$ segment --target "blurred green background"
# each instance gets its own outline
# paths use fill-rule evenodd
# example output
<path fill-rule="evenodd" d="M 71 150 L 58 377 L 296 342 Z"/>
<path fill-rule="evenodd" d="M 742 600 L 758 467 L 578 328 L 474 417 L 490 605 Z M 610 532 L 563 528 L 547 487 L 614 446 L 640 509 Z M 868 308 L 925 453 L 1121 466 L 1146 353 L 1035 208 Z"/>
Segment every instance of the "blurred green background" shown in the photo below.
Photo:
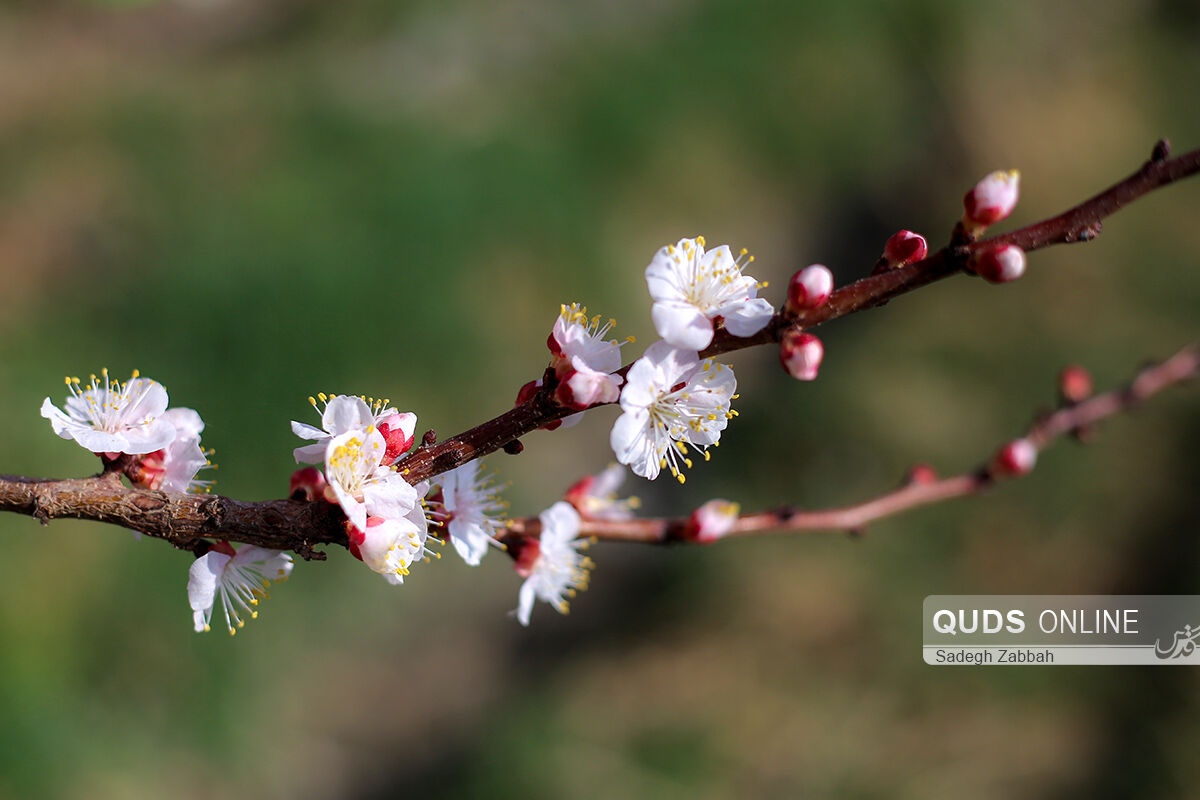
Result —
<path fill-rule="evenodd" d="M 1012 225 L 1052 215 L 1134 170 L 1162 135 L 1182 150 L 1200 145 L 1200 12 L 1185 0 L 991 4 L 660 0 L 43 2 L 0 4 L 0 470 L 27 475 L 89 475 L 95 459 L 53 435 L 36 410 L 47 393 L 61 403 L 62 375 L 139 368 L 205 417 L 222 493 L 249 500 L 283 496 L 292 466 L 288 419 L 315 420 L 305 398 L 319 390 L 387 396 L 445 437 L 500 412 L 547 361 L 544 339 L 561 302 L 583 301 L 644 344 L 653 340 L 642 271 L 656 247 L 688 234 L 750 248 L 774 302 L 794 268 L 823 261 L 845 282 L 866 274 L 889 234 L 904 226 L 944 242 L 970 183 L 992 168 L 1021 168 L 1023 196 Z M 508 616 L 520 581 L 498 553 L 477 570 L 445 557 L 393 589 L 343 552 L 297 569 L 239 637 L 194 634 L 184 588 L 190 556 L 97 524 L 0 517 L 0 797 L 373 798 L 405 794 L 472 798 L 969 797 L 1182 797 L 1200 780 L 1200 687 L 1191 671 L 1124 668 L 931 668 L 920 661 L 920 601 L 930 593 L 1200 593 L 1197 394 L 1187 388 L 1106 426 L 1093 447 L 1064 444 L 1044 453 L 1034 478 L 879 524 L 858 541 L 835 535 L 762 538 L 700 549 L 597 546 L 592 587 L 564 618 L 540 604 L 527 631 Z M 915 460 L 948 472 L 972 467 L 1052 401 L 1056 371 L 1071 360 L 1089 367 L 1103 388 L 1197 336 L 1200 180 L 1161 191 L 1111 219 L 1097 242 L 1037 253 L 1024 280 L 997 288 L 961 276 L 821 330 L 828 354 L 819 382 L 791 382 L 765 348 L 736 356 L 741 412 L 716 455 L 681 487 L 667 480 L 634 486 L 648 513 L 681 513 L 716 495 L 756 508 L 789 501 L 815 507 L 850 502 L 891 487 Z M 490 457 L 516 514 L 536 514 L 574 480 L 607 464 L 608 409 L 572 430 L 528 436 L 524 455 Z"/>

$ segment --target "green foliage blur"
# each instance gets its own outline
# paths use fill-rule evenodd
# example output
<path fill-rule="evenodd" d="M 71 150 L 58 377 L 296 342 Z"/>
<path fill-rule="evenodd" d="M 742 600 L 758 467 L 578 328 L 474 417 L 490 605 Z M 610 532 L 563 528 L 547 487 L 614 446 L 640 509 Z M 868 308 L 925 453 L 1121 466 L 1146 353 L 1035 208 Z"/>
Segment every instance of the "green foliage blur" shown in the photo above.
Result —
<path fill-rule="evenodd" d="M 139 369 L 205 418 L 221 493 L 248 500 L 283 496 L 292 469 L 290 419 L 315 421 L 305 398 L 319 391 L 385 396 L 445 437 L 501 412 L 546 363 L 545 337 L 561 302 L 582 301 L 646 345 L 654 340 L 642 271 L 656 247 L 688 234 L 750 248 L 774 302 L 796 267 L 821 261 L 844 283 L 867 273 L 891 232 L 907 227 L 944 242 L 969 185 L 992 168 L 1023 170 L 1016 226 L 1059 212 L 1133 170 L 1162 135 L 1184 150 L 1200 145 L 1200 14 L 1181 0 L 1035 3 L 586 0 L 59 2 L 0 5 L 0 471 L 54 477 L 89 475 L 98 464 L 37 417 L 43 396 L 62 402 L 62 376 Z M 596 547 L 593 585 L 563 618 L 541 604 L 528 631 L 508 616 L 520 581 L 499 552 L 472 570 L 448 555 L 391 588 L 342 551 L 298 567 L 238 637 L 194 634 L 184 589 L 191 556 L 98 524 L 0 517 L 0 798 L 379 798 L 405 794 L 472 798 L 973 797 L 1181 797 L 1198 779 L 1197 689 L 1186 668 L 928 668 L 919 654 L 921 600 L 930 593 L 1200 593 L 1196 392 L 1185 388 L 1104 427 L 1089 448 L 1065 443 L 1045 453 L 1034 476 L 981 498 L 922 510 L 875 526 L 864 536 L 767 537 L 705 548 Z M 632 486 L 648 514 L 682 513 L 718 495 L 753 509 L 788 502 L 814 507 L 853 502 L 891 487 L 916 460 L 948 473 L 973 467 L 1053 401 L 1057 370 L 1080 362 L 1106 387 L 1198 335 L 1200 181 L 1168 188 L 1111 218 L 1097 242 L 1036 253 L 1024 280 L 998 287 L 960 276 L 822 329 L 827 360 L 817 383 L 792 382 L 765 348 L 736 355 L 741 411 L 716 453 L 681 486 L 667 480 Z M 612 410 L 599 410 L 574 429 L 528 436 L 524 455 L 490 457 L 516 515 L 537 514 L 577 478 L 606 466 Z"/>

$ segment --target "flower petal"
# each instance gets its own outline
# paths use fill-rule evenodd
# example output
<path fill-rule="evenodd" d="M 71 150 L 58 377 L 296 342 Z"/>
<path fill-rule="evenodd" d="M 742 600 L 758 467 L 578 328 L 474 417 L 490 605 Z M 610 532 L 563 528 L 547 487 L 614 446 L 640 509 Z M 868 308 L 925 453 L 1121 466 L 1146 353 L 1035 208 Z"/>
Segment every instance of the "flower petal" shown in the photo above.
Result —
<path fill-rule="evenodd" d="M 657 332 L 664 340 L 677 347 L 698 351 L 704 349 L 711 343 L 713 336 L 713 322 L 692 304 L 682 301 L 666 300 L 655 302 L 652 308 L 652 320 Z"/>
<path fill-rule="evenodd" d="M 774 308 L 763 298 L 753 298 L 739 302 L 721 310 L 725 327 L 733 336 L 744 337 L 751 336 L 764 328 L 770 321 L 774 314 Z"/>

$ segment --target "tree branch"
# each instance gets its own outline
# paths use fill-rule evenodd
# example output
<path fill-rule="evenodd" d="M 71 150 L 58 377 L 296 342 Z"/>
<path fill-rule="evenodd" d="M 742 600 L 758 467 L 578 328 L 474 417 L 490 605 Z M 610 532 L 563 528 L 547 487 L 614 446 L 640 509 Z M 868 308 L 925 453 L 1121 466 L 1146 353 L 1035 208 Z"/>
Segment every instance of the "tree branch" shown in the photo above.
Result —
<path fill-rule="evenodd" d="M 973 471 L 950 477 L 928 481 L 910 480 L 900 488 L 855 505 L 826 509 L 805 511 L 789 507 L 739 516 L 728 536 L 741 536 L 774 533 L 829 531 L 862 532 L 870 523 L 923 506 L 980 493 L 1007 476 L 989 461 Z M 1035 421 L 1024 437 L 1039 450 L 1066 435 L 1087 431 L 1100 421 L 1131 409 L 1160 391 L 1200 376 L 1200 341 L 1186 347 L 1167 360 L 1143 370 L 1126 386 L 1060 409 Z M 689 518 L 644 518 L 622 521 L 584 520 L 579 535 L 614 541 L 665 544 L 690 541 L 686 535 Z M 540 531 L 540 524 L 537 517 L 513 521 L 501 540 L 535 535 Z"/>
<path fill-rule="evenodd" d="M 166 540 L 178 548 L 196 550 L 205 538 L 245 543 L 275 549 L 290 549 L 305 558 L 324 558 L 314 545 L 347 543 L 342 514 L 335 504 L 284 500 L 250 503 L 219 496 L 166 493 L 123 486 L 120 470 L 111 468 L 92 478 L 53 480 L 0 475 L 0 510 L 30 515 L 42 521 L 66 517 L 106 522 Z M 737 338 L 720 328 L 703 356 L 708 357 L 757 345 L 776 343 L 788 328 L 807 329 L 852 313 L 881 305 L 892 298 L 964 270 L 972 251 L 987 244 L 1013 243 L 1029 251 L 1055 244 L 1089 240 L 1098 234 L 1103 219 L 1145 194 L 1200 171 L 1200 149 L 1170 160 L 1166 141 L 1157 144 L 1150 160 L 1128 178 L 1062 214 L 1006 234 L 972 243 L 957 232 L 951 244 L 920 262 L 862 279 L 835 291 L 825 305 L 795 318 L 778 313 L 764 330 L 752 337 Z M 500 449 L 519 453 L 521 437 L 573 412 L 552 401 L 548 381 L 542 392 L 500 416 L 439 443 L 427 440 L 398 464 L 408 481 L 415 484 Z M 818 512 L 772 512 L 746 517 L 740 524 L 748 533 L 769 529 L 851 529 L 897 511 L 976 491 L 968 475 L 930 485 L 906 487 L 862 506 Z M 607 538 L 657 542 L 668 536 L 652 527 L 664 521 L 643 520 L 644 533 L 592 528 L 589 533 Z M 1040 436 L 1058 435 L 1053 427 L 1042 427 Z M 1091 400 L 1075 409 L 1095 408 Z"/>
<path fill-rule="evenodd" d="M 858 280 L 835 291 L 825 304 L 794 319 L 778 313 L 763 330 L 751 337 L 739 338 L 720 328 L 701 357 L 709 357 L 754 346 L 778 342 L 787 328 L 805 330 L 856 312 L 880 306 L 895 297 L 963 271 L 972 252 L 982 246 L 1003 243 L 1016 244 L 1027 252 L 1058 244 L 1088 241 L 1098 236 L 1102 220 L 1149 192 L 1200 172 L 1200 148 L 1169 160 L 1169 145 L 1162 139 L 1154 148 L 1150 159 L 1137 172 L 1064 213 L 1011 232 L 976 242 L 958 241 L 911 265 Z M 546 388 L 533 399 L 481 425 L 436 444 L 417 449 L 400 463 L 411 483 L 424 480 L 495 451 L 542 426 L 573 413 L 554 403 Z"/>

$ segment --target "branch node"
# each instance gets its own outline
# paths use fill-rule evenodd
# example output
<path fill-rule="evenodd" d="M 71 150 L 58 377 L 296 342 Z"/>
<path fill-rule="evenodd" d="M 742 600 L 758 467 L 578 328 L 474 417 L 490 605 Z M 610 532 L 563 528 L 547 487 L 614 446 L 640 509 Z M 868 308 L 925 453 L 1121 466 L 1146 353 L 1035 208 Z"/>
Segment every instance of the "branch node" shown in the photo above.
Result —
<path fill-rule="evenodd" d="M 431 446 L 437 443 L 437 435 L 434 429 L 429 429 L 422 435 L 422 446 Z"/>
<path fill-rule="evenodd" d="M 1171 146 L 1168 139 L 1164 138 L 1157 141 L 1152 151 L 1150 158 L 1151 162 L 1161 162 L 1169 158 L 1171 150 Z"/>
<path fill-rule="evenodd" d="M 326 552 L 314 550 L 312 545 L 306 538 L 295 545 L 294 552 L 306 561 L 325 561 L 327 557 Z"/>
<path fill-rule="evenodd" d="M 506 454 L 513 455 L 517 455 L 524 451 L 524 444 L 518 439 L 514 439 L 504 444 L 502 449 Z"/>

